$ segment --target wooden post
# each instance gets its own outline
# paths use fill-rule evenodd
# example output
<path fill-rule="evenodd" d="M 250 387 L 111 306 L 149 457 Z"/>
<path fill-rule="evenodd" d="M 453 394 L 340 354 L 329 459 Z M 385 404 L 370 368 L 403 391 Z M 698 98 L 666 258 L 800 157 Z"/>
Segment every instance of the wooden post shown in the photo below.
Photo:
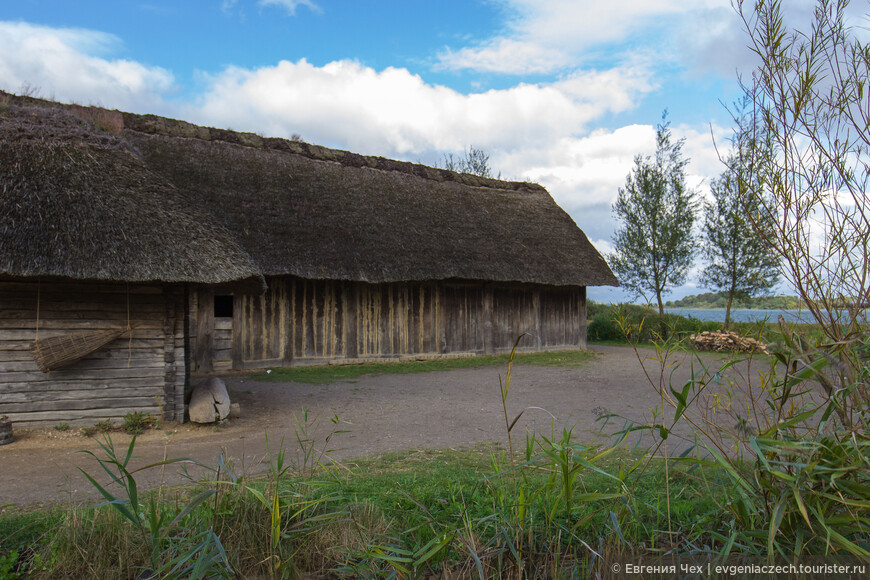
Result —
<path fill-rule="evenodd" d="M 444 304 L 444 288 L 443 283 L 438 282 L 434 293 L 435 299 L 435 308 L 436 312 L 435 319 L 436 335 L 438 343 L 437 346 L 437 354 L 443 354 L 447 352 L 447 338 L 445 325 Z"/>
<path fill-rule="evenodd" d="M 483 290 L 483 305 L 482 310 L 484 341 L 484 354 L 494 354 L 495 350 L 494 339 L 493 314 L 493 289 L 491 284 L 485 284 Z"/>
<path fill-rule="evenodd" d="M 587 309 L 586 300 L 587 286 L 581 286 L 578 291 L 579 297 L 578 315 L 579 319 L 579 339 L 578 344 L 580 348 L 585 350 L 588 346 L 587 341 Z"/>
<path fill-rule="evenodd" d="M 245 323 L 245 317 L 243 312 L 245 303 L 245 295 L 234 293 L 233 298 L 232 337 L 231 353 L 232 359 L 232 369 L 243 369 L 243 326 Z"/>
<path fill-rule="evenodd" d="M 168 285 L 163 285 L 164 310 L 163 329 L 164 346 L 163 351 L 164 370 L 163 414 L 162 420 L 171 422 L 175 417 L 175 385 L 177 377 L 177 370 L 175 358 L 175 334 L 176 320 L 175 297 L 173 289 Z"/>
<path fill-rule="evenodd" d="M 344 282 L 342 286 L 342 291 L 343 311 L 345 331 L 345 358 L 358 358 L 358 335 L 360 322 L 358 315 L 358 294 L 357 290 L 359 282 Z"/>
<path fill-rule="evenodd" d="M 278 306 L 279 311 L 284 315 L 283 324 L 283 351 L 282 356 L 284 365 L 288 366 L 292 364 L 293 358 L 294 334 L 294 320 L 295 312 L 294 293 L 295 289 L 292 282 L 289 278 L 282 278 L 281 283 L 282 290 L 280 302 Z"/>
<path fill-rule="evenodd" d="M 213 370 L 214 350 L 214 289 L 201 286 L 197 291 L 197 300 L 195 350 L 194 357 L 195 369 L 201 372 L 209 372 Z"/>

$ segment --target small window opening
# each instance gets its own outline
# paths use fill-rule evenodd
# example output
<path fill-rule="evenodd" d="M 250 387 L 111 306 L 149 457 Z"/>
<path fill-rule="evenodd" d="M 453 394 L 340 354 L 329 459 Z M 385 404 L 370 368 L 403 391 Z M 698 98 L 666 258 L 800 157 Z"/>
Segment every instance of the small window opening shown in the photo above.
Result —
<path fill-rule="evenodd" d="M 223 296 L 216 295 L 214 298 L 214 318 L 232 318 L 233 314 L 233 295 L 221 295 Z"/>

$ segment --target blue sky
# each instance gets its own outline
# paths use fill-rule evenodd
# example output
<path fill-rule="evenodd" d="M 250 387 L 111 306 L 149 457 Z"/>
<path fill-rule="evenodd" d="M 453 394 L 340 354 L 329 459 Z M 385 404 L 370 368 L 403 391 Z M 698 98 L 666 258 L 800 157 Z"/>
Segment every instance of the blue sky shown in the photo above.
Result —
<path fill-rule="evenodd" d="M 8 0 L 0 3 L 0 89 L 142 113 L 161 114 L 198 123 L 283 137 L 299 134 L 307 141 L 357 152 L 432 164 L 471 145 L 488 151 L 492 166 L 506 178 L 541 182 L 604 254 L 608 251 L 615 226 L 610 207 L 636 155 L 653 152 L 655 125 L 668 107 L 674 135 L 685 138 L 690 183 L 704 194 L 709 180 L 721 171 L 711 135 L 722 145 L 730 133 L 730 119 L 723 105 L 739 97 L 738 73 L 749 74 L 754 64 L 741 23 L 728 0 L 191 0 L 106 1 Z M 786 14 L 797 23 L 804 20 L 812 0 L 788 0 Z M 621 291 L 589 289 L 593 300 L 623 300 Z M 672 297 L 703 291 L 693 278 Z"/>

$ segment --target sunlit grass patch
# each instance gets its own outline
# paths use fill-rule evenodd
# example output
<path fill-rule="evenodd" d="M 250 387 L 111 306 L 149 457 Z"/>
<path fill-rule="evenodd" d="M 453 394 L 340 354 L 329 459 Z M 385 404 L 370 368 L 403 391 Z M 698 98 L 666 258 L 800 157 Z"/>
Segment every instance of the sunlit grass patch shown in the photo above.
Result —
<path fill-rule="evenodd" d="M 366 375 L 389 374 L 406 374 L 503 366 L 508 362 L 509 354 L 473 356 L 460 358 L 443 358 L 414 361 L 398 360 L 394 362 L 371 362 L 356 364 L 298 366 L 270 369 L 271 372 L 259 372 L 251 376 L 257 380 L 282 381 L 316 384 L 352 379 Z M 592 351 L 572 350 L 566 351 L 520 353 L 515 356 L 514 364 L 526 365 L 571 367 L 585 364 L 597 355 Z"/>

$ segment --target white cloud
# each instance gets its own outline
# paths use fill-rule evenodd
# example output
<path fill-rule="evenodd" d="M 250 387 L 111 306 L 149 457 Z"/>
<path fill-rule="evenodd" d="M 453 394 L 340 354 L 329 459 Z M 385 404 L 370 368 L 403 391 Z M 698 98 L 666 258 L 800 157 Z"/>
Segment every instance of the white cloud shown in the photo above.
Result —
<path fill-rule="evenodd" d="M 748 71 L 756 66 L 756 58 L 747 47 L 749 38 L 731 0 L 694 0 L 690 3 L 680 0 L 612 0 L 605 2 L 586 0 L 499 0 L 506 16 L 502 30 L 496 35 L 462 47 L 446 47 L 438 54 L 436 69 L 459 70 L 511 74 L 544 74 L 572 70 L 591 61 L 616 61 L 642 56 L 667 66 L 676 65 L 696 74 L 714 73 L 729 78 L 737 71 Z M 786 24 L 808 27 L 816 0 L 794 0 L 783 7 Z M 851 22 L 866 26 L 865 12 L 850 7 L 847 13 Z M 865 28 L 858 26 L 859 34 Z"/>
<path fill-rule="evenodd" d="M 279 6 L 284 8 L 291 16 L 295 15 L 296 8 L 300 6 L 304 6 L 315 12 L 321 11 L 320 7 L 310 0 L 259 0 L 257 5 L 264 6 Z"/>
<path fill-rule="evenodd" d="M 587 124 L 606 113 L 617 113 L 632 107 L 638 96 L 655 88 L 647 70 L 639 66 L 602 71 L 583 71 L 549 84 L 520 84 L 507 89 L 464 94 L 444 86 L 430 84 L 405 69 L 391 67 L 379 72 L 353 61 L 336 61 L 317 68 L 303 59 L 297 62 L 282 61 L 276 66 L 250 70 L 231 67 L 218 74 L 205 77 L 209 87 L 198 106 L 188 112 L 197 121 L 282 136 L 298 133 L 313 141 L 367 153 L 406 156 L 442 150 L 457 151 L 471 143 L 480 148 L 510 150 L 519 146 L 534 147 L 552 143 L 561 137 L 583 132 Z"/>
<path fill-rule="evenodd" d="M 445 48 L 438 56 L 438 67 L 452 70 L 469 69 L 480 71 L 515 74 L 532 73 L 549 73 L 574 68 L 590 57 L 612 56 L 612 44 L 637 41 L 642 47 L 634 50 L 663 59 L 670 58 L 672 39 L 681 38 L 692 44 L 699 44 L 710 35 L 708 31 L 722 25 L 716 20 L 708 20 L 711 14 L 737 22 L 728 0 L 697 0 L 688 5 L 684 0 L 611 0 L 606 2 L 567 0 L 502 0 L 507 17 L 503 33 L 473 45 L 457 49 Z"/>
<path fill-rule="evenodd" d="M 162 96 L 172 88 L 174 80 L 170 72 L 158 67 L 150 67 L 131 60 L 102 58 L 93 54 L 108 53 L 121 43 L 117 37 L 102 32 L 80 29 L 56 29 L 19 22 L 0 22 L 0 87 L 11 92 L 27 86 L 39 89 L 40 95 L 86 104 L 97 103 L 130 110 L 148 109 L 154 111 L 162 108 Z"/>
<path fill-rule="evenodd" d="M 465 47 L 456 51 L 446 47 L 438 56 L 439 62 L 435 70 L 452 70 L 471 69 L 484 72 L 493 72 L 514 74 L 547 73 L 563 68 L 573 60 L 570 53 L 560 48 L 544 46 L 528 40 L 519 40 L 504 38 L 498 38 L 476 47 Z"/>

